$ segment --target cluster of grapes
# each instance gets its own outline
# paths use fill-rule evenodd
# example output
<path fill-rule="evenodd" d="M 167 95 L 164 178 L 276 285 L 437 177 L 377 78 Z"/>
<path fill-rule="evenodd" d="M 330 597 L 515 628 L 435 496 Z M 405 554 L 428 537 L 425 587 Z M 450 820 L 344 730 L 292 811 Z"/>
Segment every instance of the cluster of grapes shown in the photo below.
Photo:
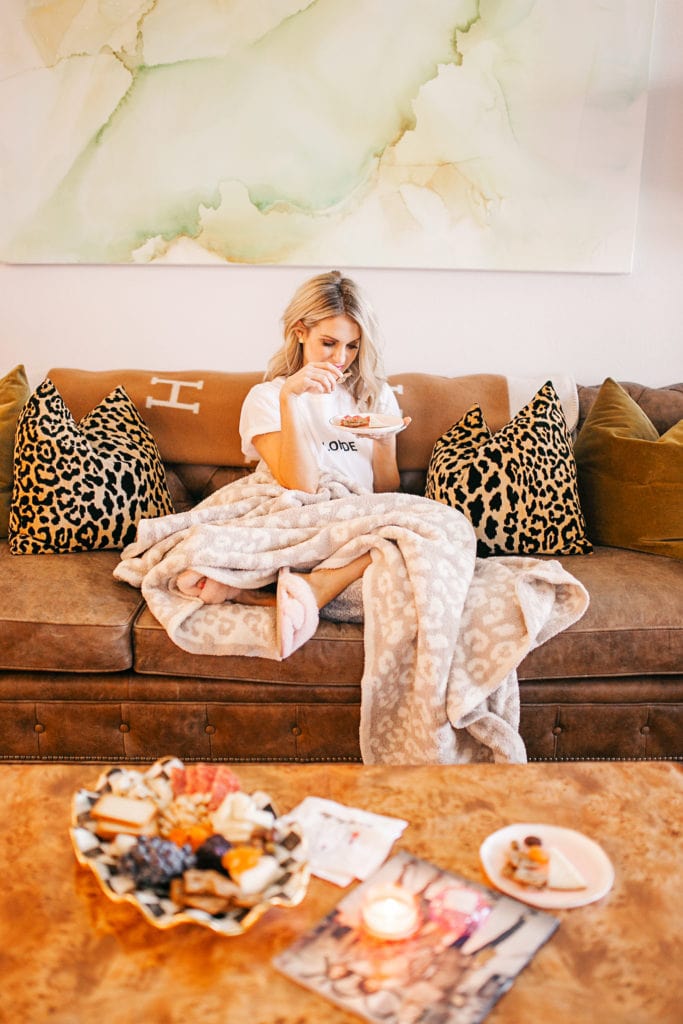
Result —
<path fill-rule="evenodd" d="M 178 847 L 175 843 L 155 836 L 151 837 L 141 836 L 134 847 L 122 856 L 119 863 L 120 871 L 131 876 L 137 887 L 165 891 L 172 878 L 182 875 L 185 870 L 194 866 L 196 857 L 189 846 Z"/>

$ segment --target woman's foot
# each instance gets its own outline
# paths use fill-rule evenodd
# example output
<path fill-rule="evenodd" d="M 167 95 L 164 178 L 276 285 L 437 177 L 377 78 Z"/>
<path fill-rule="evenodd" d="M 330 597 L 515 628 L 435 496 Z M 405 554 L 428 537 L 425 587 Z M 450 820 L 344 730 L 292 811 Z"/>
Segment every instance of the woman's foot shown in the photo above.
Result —
<path fill-rule="evenodd" d="M 186 570 L 177 577 L 176 584 L 179 591 L 184 595 L 190 597 L 197 597 L 207 604 L 218 604 L 235 601 L 244 604 L 272 606 L 276 603 L 275 594 L 258 590 L 243 589 L 234 587 L 202 575 L 192 570 Z"/>
<path fill-rule="evenodd" d="M 266 589 L 241 589 L 216 581 L 193 570 L 184 570 L 176 579 L 177 588 L 184 595 L 190 597 L 199 597 L 205 604 L 217 604 L 233 601 L 244 604 L 263 606 L 272 606 L 277 603 L 276 594 Z M 361 577 L 371 561 L 370 553 L 366 553 L 344 566 L 330 569 L 318 569 L 306 574 L 294 574 L 305 579 L 315 599 L 318 609 L 326 605 L 352 582 Z"/>
<path fill-rule="evenodd" d="M 248 605 L 276 606 L 276 616 L 278 645 L 282 659 L 287 657 L 314 634 L 319 620 L 318 612 L 352 582 L 361 577 L 371 560 L 370 553 L 361 556 L 344 566 L 331 569 L 318 569 L 306 574 L 293 573 L 286 567 L 279 572 L 276 594 L 268 590 L 243 589 L 230 586 L 190 570 L 180 573 L 176 580 L 177 590 L 189 597 L 197 597 L 207 604 L 221 604 L 227 602 L 235 602 Z"/>

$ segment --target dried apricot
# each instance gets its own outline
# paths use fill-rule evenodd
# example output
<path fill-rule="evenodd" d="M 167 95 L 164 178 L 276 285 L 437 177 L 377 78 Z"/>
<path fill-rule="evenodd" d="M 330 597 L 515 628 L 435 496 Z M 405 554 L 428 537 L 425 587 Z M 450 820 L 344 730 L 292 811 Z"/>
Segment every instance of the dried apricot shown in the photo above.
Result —
<path fill-rule="evenodd" d="M 209 837 L 213 831 L 209 825 L 196 824 L 191 826 L 187 829 L 187 839 L 193 851 L 198 849 Z"/>
<path fill-rule="evenodd" d="M 180 847 L 184 846 L 189 842 L 189 838 L 187 829 L 177 826 L 170 830 L 167 836 L 168 839 L 175 844 Z"/>
<path fill-rule="evenodd" d="M 262 852 L 260 848 L 255 846 L 250 846 L 242 845 L 233 847 L 225 853 L 221 859 L 222 865 L 234 879 L 245 871 L 255 866 L 261 858 Z"/>

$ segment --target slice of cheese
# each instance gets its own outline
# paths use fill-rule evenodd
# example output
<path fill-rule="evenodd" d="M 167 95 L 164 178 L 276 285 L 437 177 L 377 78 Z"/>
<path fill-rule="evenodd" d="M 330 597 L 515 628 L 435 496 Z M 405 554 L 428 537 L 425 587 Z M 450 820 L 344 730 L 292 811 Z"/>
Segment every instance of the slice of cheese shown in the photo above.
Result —
<path fill-rule="evenodd" d="M 96 820 L 114 822 L 136 828 L 143 828 L 149 824 L 157 813 L 157 807 L 151 799 L 137 799 L 109 794 L 105 794 L 92 806 L 91 815 Z"/>
<path fill-rule="evenodd" d="M 550 857 L 547 888 L 562 890 L 578 890 L 587 888 L 587 883 L 581 873 L 558 848 L 549 848 L 548 852 Z"/>
<path fill-rule="evenodd" d="M 242 872 L 237 879 L 241 892 L 246 895 L 253 895 L 261 892 L 277 878 L 280 871 L 280 865 L 275 857 L 268 855 L 263 855 L 255 866 Z"/>
<path fill-rule="evenodd" d="M 110 819 L 95 819 L 95 826 L 96 834 L 102 839 L 115 839 L 120 836 L 138 837 L 144 835 L 149 835 L 156 834 L 157 830 L 156 824 L 152 821 L 146 825 L 139 826 L 119 821 L 115 821 Z"/>

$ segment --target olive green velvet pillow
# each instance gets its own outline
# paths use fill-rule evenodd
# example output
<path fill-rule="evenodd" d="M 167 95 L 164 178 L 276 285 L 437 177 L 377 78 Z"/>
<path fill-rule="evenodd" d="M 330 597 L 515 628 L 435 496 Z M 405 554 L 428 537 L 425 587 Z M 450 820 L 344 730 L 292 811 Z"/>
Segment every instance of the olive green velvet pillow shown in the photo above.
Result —
<path fill-rule="evenodd" d="M 643 551 L 683 559 L 683 419 L 660 436 L 645 413 L 624 389 L 611 378 L 606 378 L 579 434 L 575 447 L 580 498 L 590 538 L 594 543 Z"/>
<path fill-rule="evenodd" d="M 0 538 L 7 537 L 13 481 L 13 459 L 16 427 L 20 412 L 31 394 L 24 366 L 18 365 L 0 380 Z"/>

